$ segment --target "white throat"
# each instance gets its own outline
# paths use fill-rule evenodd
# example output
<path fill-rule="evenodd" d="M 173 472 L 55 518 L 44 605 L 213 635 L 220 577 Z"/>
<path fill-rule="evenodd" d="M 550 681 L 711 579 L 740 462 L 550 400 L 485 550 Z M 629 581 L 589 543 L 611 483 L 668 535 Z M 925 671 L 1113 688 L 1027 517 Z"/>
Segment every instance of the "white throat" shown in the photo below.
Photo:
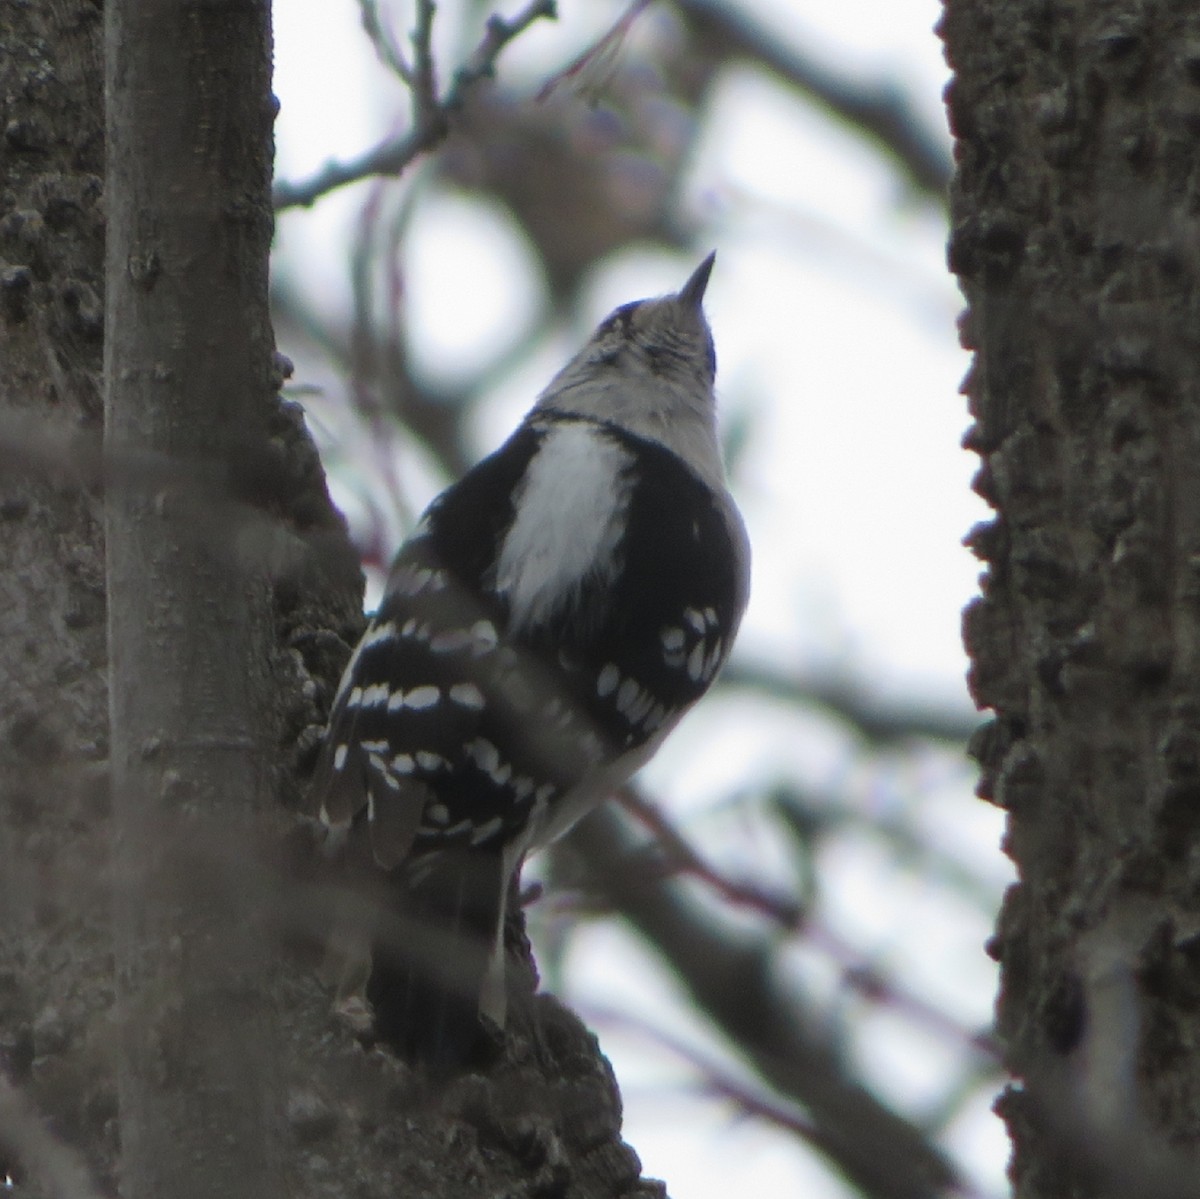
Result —
<path fill-rule="evenodd" d="M 707 485 L 718 492 L 725 488 L 725 477 L 715 425 L 715 405 L 710 389 L 684 384 L 675 379 L 659 379 L 641 373 L 610 371 L 599 377 L 588 367 L 573 363 L 556 378 L 541 396 L 536 407 L 612 423 L 634 435 L 660 444 L 678 456 Z"/>

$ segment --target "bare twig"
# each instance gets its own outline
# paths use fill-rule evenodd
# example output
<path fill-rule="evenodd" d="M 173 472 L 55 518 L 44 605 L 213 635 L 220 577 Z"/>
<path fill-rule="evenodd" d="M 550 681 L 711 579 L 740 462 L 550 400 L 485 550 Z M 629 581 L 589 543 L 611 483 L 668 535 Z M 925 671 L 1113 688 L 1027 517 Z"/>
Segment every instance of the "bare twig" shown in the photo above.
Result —
<path fill-rule="evenodd" d="M 432 48 L 432 32 L 436 6 L 433 0 L 419 0 L 416 27 L 412 36 L 414 51 L 414 68 L 411 82 L 414 121 L 417 126 L 437 126 L 439 119 L 436 77 Z"/>
<path fill-rule="evenodd" d="M 405 83 L 411 85 L 412 81 L 412 69 L 396 44 L 390 30 L 385 27 L 380 15 L 378 0 L 359 0 L 362 25 L 381 60 L 391 70 Z"/>
<path fill-rule="evenodd" d="M 813 919 L 800 902 L 744 880 L 728 878 L 705 859 L 664 815 L 656 803 L 629 786 L 620 793 L 621 806 L 654 833 L 654 846 L 666 852 L 664 876 L 684 874 L 701 882 L 727 903 L 755 911 L 788 930 L 801 930 L 812 945 L 838 963 L 845 986 L 868 1001 L 894 1009 L 915 1024 L 987 1058 L 998 1058 L 997 1048 L 990 1034 L 972 1031 L 865 960 L 860 952 L 830 929 Z"/>
<path fill-rule="evenodd" d="M 735 1045 L 772 1089 L 801 1105 L 820 1134 L 823 1152 L 870 1199 L 937 1199 L 951 1189 L 963 1189 L 956 1168 L 924 1132 L 882 1104 L 849 1069 L 839 1049 L 828 1037 L 821 1015 L 783 981 L 778 965 L 778 933 L 760 934 L 729 926 L 692 900 L 678 880 L 658 878 L 624 868 L 638 844 L 624 817 L 610 807 L 595 811 L 570 834 L 591 872 L 591 883 L 651 942 L 681 979 L 696 1003 Z"/>
<path fill-rule="evenodd" d="M 389 386 L 403 391 L 409 375 L 406 362 L 400 359 L 403 339 L 377 336 L 374 318 L 374 269 L 378 264 L 385 270 L 399 271 L 399 256 L 395 246 L 389 246 L 389 253 L 378 254 L 373 235 L 383 223 L 384 187 L 377 183 L 372 186 L 362 211 L 351 257 L 354 315 L 352 330 L 352 350 L 348 381 L 355 408 L 371 428 L 371 446 L 376 474 L 383 481 L 392 512 L 397 515 L 411 515 L 397 468 L 392 441 L 390 414 L 381 394 L 381 388 Z M 405 310 L 401 288 L 390 278 L 385 308 L 391 322 L 403 322 Z M 385 364 L 379 359 L 391 349 L 394 361 Z M 404 221 L 408 206 L 401 209 L 400 220 Z M 387 547 L 383 561 L 387 561 L 392 547 Z"/>
<path fill-rule="evenodd" d="M 443 106 L 453 109 L 461 105 L 467 89 L 481 78 L 491 76 L 500 53 L 507 44 L 540 18 L 557 19 L 556 0 L 532 0 L 527 7 L 511 19 L 504 19 L 497 15 L 489 17 L 483 38 L 473 54 L 458 71 Z"/>
<path fill-rule="evenodd" d="M 540 102 L 545 101 L 561 84 L 570 81 L 576 92 L 593 101 L 605 87 L 614 71 L 621 48 L 635 20 L 652 0 L 632 0 L 628 7 L 607 32 L 564 68 L 550 77 L 537 94 L 536 99 Z"/>
<path fill-rule="evenodd" d="M 729 1099 L 744 1111 L 764 1118 L 781 1128 L 800 1137 L 819 1149 L 827 1149 L 827 1143 L 811 1120 L 804 1117 L 797 1106 L 780 1097 L 771 1098 L 762 1087 L 736 1077 L 730 1069 L 696 1047 L 648 1020 L 617 1008 L 587 1005 L 583 1012 L 591 1024 L 621 1027 L 658 1045 L 694 1068 L 701 1077 L 703 1087 L 718 1095 Z"/>
<path fill-rule="evenodd" d="M 741 1113 L 753 1116 L 802 1139 L 819 1151 L 829 1154 L 835 1146 L 827 1135 L 793 1103 L 750 1080 L 739 1077 L 736 1072 L 682 1039 L 649 1021 L 616 1009 L 589 1007 L 586 1012 L 589 1022 L 620 1026 L 655 1043 L 691 1066 L 698 1073 L 697 1088 L 727 1100 Z M 987 1195 L 963 1180 L 954 1192 L 958 1199 L 988 1199 Z"/>
<path fill-rule="evenodd" d="M 705 860 L 664 815 L 658 805 L 634 787 L 625 787 L 619 795 L 622 806 L 654 834 L 656 848 L 665 852 L 664 874 L 686 873 L 702 882 L 727 903 L 757 912 L 783 928 L 793 930 L 802 926 L 806 918 L 803 905 L 793 897 L 770 891 L 752 882 L 727 877 Z"/>
<path fill-rule="evenodd" d="M 433 4 L 424 0 L 418 13 L 417 48 L 418 63 L 414 68 L 414 94 L 418 117 L 412 128 L 399 137 L 389 138 L 356 159 L 343 163 L 331 162 L 309 180 L 301 183 L 278 182 L 273 193 L 274 207 L 278 210 L 299 206 L 309 206 L 322 196 L 339 187 L 372 176 L 397 176 L 421 154 L 439 144 L 448 134 L 452 115 L 460 108 L 468 91 L 481 80 L 492 75 L 499 56 L 505 46 L 540 18 L 556 17 L 556 0 L 533 0 L 512 19 L 493 15 L 488 19 L 483 37 L 474 51 L 455 73 L 452 84 L 439 101 L 434 93 L 421 100 L 420 37 L 423 28 L 432 21 Z M 427 85 L 432 88 L 432 66 Z"/>

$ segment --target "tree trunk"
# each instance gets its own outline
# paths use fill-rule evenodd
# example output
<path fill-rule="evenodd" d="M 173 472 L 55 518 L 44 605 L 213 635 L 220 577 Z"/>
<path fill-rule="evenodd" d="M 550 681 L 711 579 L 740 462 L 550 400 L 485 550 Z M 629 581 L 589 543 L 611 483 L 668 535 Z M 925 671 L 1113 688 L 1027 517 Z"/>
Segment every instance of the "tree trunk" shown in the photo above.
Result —
<path fill-rule="evenodd" d="M 996 714 L 974 746 L 982 768 L 980 793 L 1009 810 L 1007 845 L 1021 876 L 1007 897 L 993 945 L 1003 969 L 998 1021 L 1015 1081 L 999 1105 L 1013 1139 L 1012 1179 L 1018 1196 L 1195 1194 L 1200 1117 L 1197 942 L 1200 925 L 1200 273 L 1200 182 L 1195 143 L 1200 120 L 1200 15 L 1173 0 L 1094 4 L 1062 0 L 948 0 L 943 30 L 955 76 L 948 97 L 958 159 L 950 255 L 969 302 L 962 339 L 976 354 L 966 388 L 975 422 L 967 442 L 984 459 L 975 486 L 998 512 L 970 541 L 989 568 L 964 620 L 974 696 Z"/>
<path fill-rule="evenodd" d="M 275 714 L 271 699 L 271 595 L 259 518 L 245 474 L 264 454 L 273 395 L 266 268 L 271 235 L 270 36 L 267 0 L 182 5 L 176 0 L 108 0 L 105 9 L 108 207 L 105 436 L 112 788 L 116 837 L 115 912 L 123 1195 L 131 1199 L 283 1194 L 276 1041 L 262 896 L 254 871 L 255 817 L 271 810 Z"/>

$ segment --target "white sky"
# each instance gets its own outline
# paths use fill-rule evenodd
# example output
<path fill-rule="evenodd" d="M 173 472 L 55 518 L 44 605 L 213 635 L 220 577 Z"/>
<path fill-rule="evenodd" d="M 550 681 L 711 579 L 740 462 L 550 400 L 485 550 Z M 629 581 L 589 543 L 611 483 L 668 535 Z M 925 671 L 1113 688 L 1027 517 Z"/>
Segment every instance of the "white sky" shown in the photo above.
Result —
<path fill-rule="evenodd" d="M 959 611 L 974 591 L 978 566 L 959 542 L 986 510 L 967 487 L 976 462 L 958 446 L 968 418 L 956 388 L 967 364 L 953 329 L 960 300 L 944 265 L 944 228 L 936 214 L 910 200 L 876 154 L 762 77 L 745 72 L 724 82 L 693 175 L 691 201 L 708 216 L 719 260 L 705 301 L 718 348 L 720 394 L 727 412 L 753 416 L 752 438 L 735 480 L 755 552 L 754 594 L 738 650 L 748 660 L 847 672 L 870 693 L 965 705 Z M 707 1199 L 740 1187 L 760 1196 L 839 1196 L 844 1188 L 789 1138 L 734 1119 L 728 1104 L 690 1098 L 669 1082 L 688 1073 L 639 1039 L 601 1033 L 625 1085 L 628 1136 L 650 1173 L 667 1178 L 672 1199 Z M 328 159 L 352 157 L 405 117 L 404 95 L 375 68 L 352 0 L 275 0 L 278 176 L 304 178 Z M 464 200 L 422 215 L 406 267 L 413 339 L 430 370 L 496 351 L 514 324 L 532 314 L 538 293 L 513 236 Z M 940 93 L 947 73 L 932 28 L 940 6 L 933 0 L 743 0 L 744 7 L 839 70 L 902 87 L 931 123 L 941 123 Z M 879 896 L 880 875 L 868 854 L 837 862 L 834 901 L 860 933 L 891 953 L 899 938 L 898 920 L 921 922 L 928 990 L 970 1022 L 987 1021 L 994 982 L 980 949 L 991 915 L 955 922 L 920 878 L 892 877 L 906 903 Z M 331 313 L 348 306 L 345 238 L 362 204 L 362 188 L 349 188 L 279 222 L 280 255 Z M 572 952 L 573 985 L 592 1002 L 660 1003 L 671 985 L 619 929 L 582 933 Z M 999 817 L 969 796 L 968 774 L 942 763 L 939 784 L 923 788 L 919 816 L 998 884 L 1008 875 L 997 851 Z M 517 79 L 564 64 L 619 11 L 609 0 L 559 0 L 560 20 L 530 30 L 500 64 Z M 816 740 L 768 715 L 731 751 L 721 739 L 697 772 L 698 779 L 794 759 L 815 778 L 842 768 L 843 749 L 825 763 L 808 751 Z M 676 288 L 695 262 L 640 253 L 611 263 L 593 282 L 593 317 L 628 299 Z M 503 387 L 480 427 L 480 453 L 499 443 L 573 346 L 548 346 Z M 883 1019 L 873 1039 L 881 1076 L 919 1097 L 941 1067 L 931 1046 Z M 991 1192 L 1002 1191 L 1003 1137 L 983 1098 L 949 1137 Z M 695 751 L 665 753 L 650 777 L 665 777 Z M 407 8 L 398 4 L 400 31 L 412 24 Z M 923 965 L 901 956 L 906 972 Z"/>

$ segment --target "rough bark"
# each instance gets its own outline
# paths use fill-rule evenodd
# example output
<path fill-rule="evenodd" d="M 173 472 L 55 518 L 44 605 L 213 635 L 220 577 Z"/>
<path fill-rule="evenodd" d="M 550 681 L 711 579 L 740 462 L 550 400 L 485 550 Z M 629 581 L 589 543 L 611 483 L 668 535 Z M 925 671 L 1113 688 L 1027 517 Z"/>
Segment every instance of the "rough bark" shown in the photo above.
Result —
<path fill-rule="evenodd" d="M 1200 998 L 1196 937 L 1200 927 L 1200 662 L 1200 159 L 1200 14 L 1171 0 L 949 0 L 943 28 L 954 76 L 948 99 L 958 158 L 950 255 L 969 302 L 962 339 L 976 354 L 966 387 L 974 422 L 967 444 L 983 457 L 975 486 L 998 513 L 970 541 L 989 568 L 964 620 L 975 699 L 996 714 L 973 746 L 982 768 L 980 793 L 1009 810 L 1007 846 L 1021 877 L 1007 897 L 992 948 L 1003 966 L 998 1021 L 1015 1083 L 1000 1101 L 1015 1146 L 1010 1175 L 1019 1196 L 1194 1194 L 1200 1126 Z"/>
<path fill-rule="evenodd" d="M 103 269 L 101 12 L 88 0 L 63 0 L 53 4 L 0 4 L 0 459 L 0 1068 L 32 1109 L 51 1116 L 58 1136 L 82 1149 L 99 1184 L 111 1185 L 116 1148 L 111 1043 L 105 1016 L 112 996 L 108 913 L 104 576 L 101 504 L 93 469 L 97 455 L 77 452 L 100 431 Z M 0 1178 L 10 1169 L 31 1195 L 41 1194 L 54 1171 L 12 1127 L 0 1131 Z"/>

